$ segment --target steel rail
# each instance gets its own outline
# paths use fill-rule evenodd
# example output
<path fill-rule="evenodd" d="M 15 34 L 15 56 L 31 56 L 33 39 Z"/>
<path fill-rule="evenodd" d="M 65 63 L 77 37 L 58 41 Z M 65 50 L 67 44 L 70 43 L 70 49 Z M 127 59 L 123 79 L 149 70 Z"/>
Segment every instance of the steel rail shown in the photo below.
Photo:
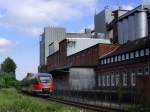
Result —
<path fill-rule="evenodd" d="M 50 96 L 52 97 L 37 95 L 35 95 L 25 91 L 22 91 L 23 94 L 29 96 L 40 98 L 50 101 L 61 103 L 63 104 L 72 106 L 77 107 L 83 109 L 94 111 L 101 112 L 127 112 L 127 110 L 115 108 L 106 107 L 93 105 L 85 103 L 87 104 L 84 103 L 78 102 L 77 102 L 69 100 L 67 100 L 59 98 L 54 97 Z"/>

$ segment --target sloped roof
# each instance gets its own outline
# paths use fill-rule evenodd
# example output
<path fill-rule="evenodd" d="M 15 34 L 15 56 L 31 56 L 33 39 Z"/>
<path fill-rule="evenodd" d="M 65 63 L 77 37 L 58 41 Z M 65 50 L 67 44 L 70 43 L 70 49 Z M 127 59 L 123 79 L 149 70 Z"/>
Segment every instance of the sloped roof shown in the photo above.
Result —
<path fill-rule="evenodd" d="M 133 51 L 144 48 L 149 48 L 150 46 L 150 37 L 144 37 L 146 38 L 142 38 L 134 41 L 129 41 L 126 43 L 122 45 L 121 45 L 116 49 L 112 52 L 107 55 L 106 55 L 100 58 L 104 58 L 112 56 L 117 55 L 128 52 Z"/>

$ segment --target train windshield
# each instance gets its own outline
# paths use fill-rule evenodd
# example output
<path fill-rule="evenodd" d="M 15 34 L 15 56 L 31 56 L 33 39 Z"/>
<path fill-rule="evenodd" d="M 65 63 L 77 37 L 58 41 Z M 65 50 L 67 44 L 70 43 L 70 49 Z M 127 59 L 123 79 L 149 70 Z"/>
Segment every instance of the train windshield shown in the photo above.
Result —
<path fill-rule="evenodd" d="M 50 83 L 52 79 L 52 77 L 48 75 L 40 75 L 39 78 L 42 84 L 43 83 Z"/>

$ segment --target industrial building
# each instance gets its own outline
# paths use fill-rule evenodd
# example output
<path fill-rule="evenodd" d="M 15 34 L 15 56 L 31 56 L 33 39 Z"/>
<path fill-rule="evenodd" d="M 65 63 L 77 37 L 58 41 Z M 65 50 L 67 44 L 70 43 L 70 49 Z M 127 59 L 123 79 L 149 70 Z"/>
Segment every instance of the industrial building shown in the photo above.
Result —
<path fill-rule="evenodd" d="M 115 16 L 113 21 L 107 26 L 109 26 L 108 29 L 109 33 L 111 30 L 113 33 L 113 41 L 118 44 L 124 44 L 128 42 L 129 41 L 134 41 L 134 40 L 142 38 L 147 37 L 150 32 L 150 17 L 149 19 L 150 13 L 150 5 L 141 5 L 130 11 L 128 11 L 122 15 L 120 16 L 116 16 L 123 11 L 119 9 L 111 13 Z"/>
<path fill-rule="evenodd" d="M 46 65 L 47 57 L 52 54 L 59 50 L 59 42 L 66 38 L 85 38 L 89 37 L 88 38 L 92 37 L 92 35 L 90 29 L 85 29 L 85 33 L 67 33 L 65 28 L 57 27 L 46 27 L 45 26 L 44 31 L 41 36 L 40 43 L 40 64 L 39 68 L 44 67 Z"/>
<path fill-rule="evenodd" d="M 55 88 L 60 89 L 72 89 L 76 88 L 81 89 L 94 88 L 95 86 L 95 71 L 94 69 L 98 62 L 99 57 L 103 55 L 104 54 L 106 54 L 116 48 L 117 47 L 111 44 L 110 45 L 110 40 L 103 39 L 87 38 L 66 38 L 59 43 L 59 50 L 53 54 L 48 56 L 47 59 L 47 72 L 53 73 L 54 81 Z"/>
<path fill-rule="evenodd" d="M 85 33 L 77 34 L 79 33 L 66 33 L 65 29 L 51 30 L 56 28 L 48 28 L 46 35 L 46 29 L 42 35 L 42 39 L 40 42 L 41 48 L 40 52 L 41 56 L 40 59 L 41 61 L 39 71 L 42 72 L 49 72 L 53 74 L 54 82 L 54 88 L 58 90 L 71 89 L 77 90 L 88 89 L 98 90 L 98 91 L 103 93 L 104 97 L 116 97 L 118 84 L 122 84 L 124 99 L 131 101 L 131 98 L 135 99 L 142 94 L 146 96 L 150 96 L 150 93 L 146 89 L 150 88 L 145 84 L 149 84 L 150 76 L 150 36 L 149 38 L 150 30 L 150 5 L 141 5 L 130 11 L 120 9 L 112 11 L 107 7 L 101 12 L 95 15 L 94 20 L 95 27 L 93 31 L 89 30 L 86 30 Z M 93 36 L 91 32 L 94 32 L 94 36 Z"/>

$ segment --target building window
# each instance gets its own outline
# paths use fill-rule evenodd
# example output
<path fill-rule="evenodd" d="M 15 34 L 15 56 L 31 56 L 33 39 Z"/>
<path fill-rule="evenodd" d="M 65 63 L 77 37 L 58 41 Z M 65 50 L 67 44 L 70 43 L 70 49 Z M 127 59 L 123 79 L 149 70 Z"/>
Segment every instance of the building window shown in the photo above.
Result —
<path fill-rule="evenodd" d="M 105 81 L 106 83 L 105 79 L 105 75 L 102 76 L 102 82 L 104 83 L 102 83 L 105 88 Z"/>
<path fill-rule="evenodd" d="M 107 62 L 109 65 L 110 61 L 110 58 L 107 58 Z"/>
<path fill-rule="evenodd" d="M 111 57 L 111 61 L 113 64 L 114 61 L 113 57 Z"/>
<path fill-rule="evenodd" d="M 106 64 L 106 59 L 104 59 L 104 64 Z"/>
<path fill-rule="evenodd" d="M 135 53 L 135 57 L 139 57 L 139 51 L 136 51 Z"/>
<path fill-rule="evenodd" d="M 143 75 L 143 71 L 142 67 L 139 67 L 137 70 L 137 74 L 139 75 Z"/>
<path fill-rule="evenodd" d="M 101 60 L 101 64 L 104 64 L 103 59 Z"/>
<path fill-rule="evenodd" d="M 145 75 L 149 75 L 150 73 L 150 67 L 148 62 L 147 66 L 146 64 L 144 70 Z"/>
<path fill-rule="evenodd" d="M 123 53 L 122 55 L 122 61 L 126 60 L 125 59 L 125 55 Z"/>
<path fill-rule="evenodd" d="M 134 57 L 134 52 L 131 52 L 130 55 L 130 59 L 133 59 Z"/>
<path fill-rule="evenodd" d="M 140 50 L 140 56 L 144 56 L 144 50 L 142 50 L 144 49 Z"/>
<path fill-rule="evenodd" d="M 129 58 L 129 53 L 126 53 L 126 60 L 130 59 Z"/>
<path fill-rule="evenodd" d="M 127 86 L 127 72 L 124 72 L 123 75 L 123 86 Z"/>
<path fill-rule="evenodd" d="M 136 77 L 135 72 L 132 72 L 131 75 L 131 85 L 134 86 L 136 85 Z"/>
<path fill-rule="evenodd" d="M 115 62 L 119 61 L 118 60 L 116 55 L 115 58 Z"/>
<path fill-rule="evenodd" d="M 115 79 L 114 72 L 111 72 L 111 86 L 114 86 L 115 84 Z"/>
<path fill-rule="evenodd" d="M 107 86 L 110 86 L 110 75 L 107 75 Z"/>
<path fill-rule="evenodd" d="M 98 85 L 100 88 L 101 84 L 101 75 L 99 75 L 98 78 Z"/>
<path fill-rule="evenodd" d="M 148 47 L 145 51 L 145 55 L 150 55 L 150 49 Z"/>
<path fill-rule="evenodd" d="M 118 56 L 118 61 L 121 61 L 121 55 Z"/>
<path fill-rule="evenodd" d="M 120 80 L 120 77 L 118 71 L 115 76 L 116 81 L 115 79 L 116 86 L 117 86 Z"/>

